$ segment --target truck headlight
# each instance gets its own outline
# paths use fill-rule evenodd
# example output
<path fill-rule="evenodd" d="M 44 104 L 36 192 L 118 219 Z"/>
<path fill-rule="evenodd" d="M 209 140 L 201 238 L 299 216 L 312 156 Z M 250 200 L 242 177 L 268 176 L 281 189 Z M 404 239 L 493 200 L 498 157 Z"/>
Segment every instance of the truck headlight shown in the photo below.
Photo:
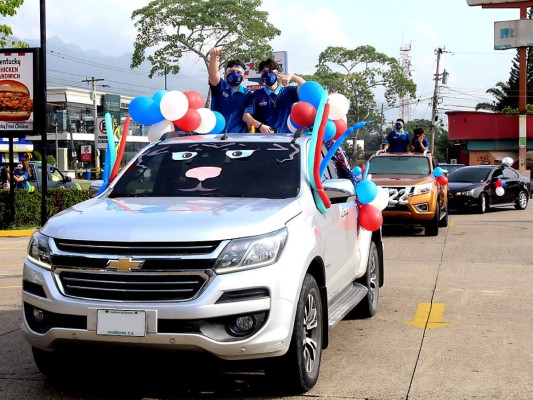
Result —
<path fill-rule="evenodd" d="M 277 261 L 283 250 L 287 240 L 288 233 L 286 228 L 268 234 L 257 236 L 231 240 L 219 256 L 214 266 L 215 271 L 219 274 L 262 267 L 270 265 Z"/>
<path fill-rule="evenodd" d="M 34 263 L 46 269 L 51 270 L 51 262 L 49 242 L 49 237 L 44 235 L 39 232 L 35 232 L 32 236 L 29 242 L 27 251 L 29 259 Z"/>
<path fill-rule="evenodd" d="M 413 195 L 420 195 L 425 194 L 431 192 L 432 188 L 432 183 L 428 183 L 426 184 L 418 185 L 414 186 Z"/>

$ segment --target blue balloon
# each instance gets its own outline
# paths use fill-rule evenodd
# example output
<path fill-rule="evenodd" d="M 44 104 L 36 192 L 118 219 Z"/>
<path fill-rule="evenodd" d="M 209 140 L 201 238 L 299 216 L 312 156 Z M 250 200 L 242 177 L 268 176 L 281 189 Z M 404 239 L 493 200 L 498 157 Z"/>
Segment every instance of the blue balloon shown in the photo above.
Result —
<path fill-rule="evenodd" d="M 507 182 L 505 180 L 501 179 L 503 189 L 504 188 L 507 186 Z"/>
<path fill-rule="evenodd" d="M 326 121 L 325 132 L 323 140 L 326 141 L 332 140 L 336 133 L 336 126 L 334 122 L 330 119 L 329 119 Z"/>
<path fill-rule="evenodd" d="M 314 81 L 307 81 L 300 87 L 299 94 L 300 101 L 311 103 L 318 111 L 319 108 L 322 95 L 325 91 L 320 84 Z"/>
<path fill-rule="evenodd" d="M 439 177 L 439 176 L 443 175 L 444 172 L 442 168 L 440 167 L 436 167 L 433 172 L 433 174 L 435 177 Z"/>
<path fill-rule="evenodd" d="M 160 91 L 156 91 L 152 97 L 152 100 L 159 105 L 161 101 L 161 98 L 169 91 L 165 90 L 158 90 Z"/>
<path fill-rule="evenodd" d="M 224 129 L 226 122 L 224 117 L 221 113 L 217 111 L 213 111 L 213 114 L 214 112 L 216 118 L 216 122 L 214 128 L 207 134 L 217 134 L 221 133 Z"/>
<path fill-rule="evenodd" d="M 355 166 L 352 170 L 352 171 L 355 175 L 357 177 L 361 175 L 362 174 L 362 170 L 359 166 Z"/>
<path fill-rule="evenodd" d="M 154 102 L 154 100 L 148 97 L 144 96 L 138 96 L 131 101 L 128 108 L 129 113 L 132 119 L 138 123 L 144 125 L 150 125 L 164 120 L 159 107 L 159 104 Z"/>
<path fill-rule="evenodd" d="M 369 180 L 363 180 L 358 182 L 356 186 L 356 193 L 360 203 L 367 204 L 371 202 L 376 198 L 378 189 L 377 190 L 377 185 L 373 182 Z"/>

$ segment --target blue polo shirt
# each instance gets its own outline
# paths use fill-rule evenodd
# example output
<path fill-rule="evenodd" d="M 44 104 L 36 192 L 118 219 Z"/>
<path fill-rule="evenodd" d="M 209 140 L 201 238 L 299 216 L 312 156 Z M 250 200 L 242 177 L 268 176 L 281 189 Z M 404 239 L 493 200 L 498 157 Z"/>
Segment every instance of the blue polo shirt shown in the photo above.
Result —
<path fill-rule="evenodd" d="M 225 80 L 221 78 L 219 82 L 216 86 L 210 85 L 212 95 L 211 110 L 219 112 L 225 117 L 226 125 L 223 132 L 236 133 L 243 133 L 248 132 L 248 126 L 242 119 L 245 107 L 250 101 L 252 93 L 249 89 L 240 85 L 238 90 L 234 91 Z"/>
<path fill-rule="evenodd" d="M 390 145 L 388 151 L 392 153 L 403 152 L 408 152 L 408 147 L 411 141 L 410 136 L 408 132 L 404 130 L 400 133 L 396 130 L 392 130 L 394 131 L 389 132 L 385 140 L 385 143 Z"/>
<path fill-rule="evenodd" d="M 257 120 L 264 124 L 269 126 L 279 133 L 290 133 L 287 123 L 293 104 L 299 101 L 298 90 L 298 86 L 278 86 L 273 92 L 265 87 L 255 91 L 252 95 L 251 100 L 244 111 L 249 113 Z"/>

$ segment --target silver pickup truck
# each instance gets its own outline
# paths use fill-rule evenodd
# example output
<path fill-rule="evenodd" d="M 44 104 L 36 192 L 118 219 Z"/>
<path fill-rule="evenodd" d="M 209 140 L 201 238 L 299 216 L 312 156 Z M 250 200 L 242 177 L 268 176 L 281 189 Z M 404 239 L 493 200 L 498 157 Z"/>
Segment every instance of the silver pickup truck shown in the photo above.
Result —
<path fill-rule="evenodd" d="M 306 392 L 318 381 L 322 350 L 328 346 L 328 331 L 349 313 L 369 318 L 378 311 L 379 288 L 383 285 L 383 244 L 380 230 L 366 231 L 359 226 L 355 190 L 337 156 L 329 162 L 322 184 L 332 204 L 325 213 L 318 211 L 309 178 L 310 136 L 240 134 L 168 137 L 143 149 L 122 171 L 105 192 L 56 215 L 31 238 L 24 263 L 23 284 L 23 334 L 32 347 L 35 361 L 42 373 L 51 378 L 61 376 L 76 360 L 75 353 L 65 350 L 65 345 L 123 346 L 207 352 L 225 360 L 264 359 L 265 373 L 280 374 L 293 391 Z"/>

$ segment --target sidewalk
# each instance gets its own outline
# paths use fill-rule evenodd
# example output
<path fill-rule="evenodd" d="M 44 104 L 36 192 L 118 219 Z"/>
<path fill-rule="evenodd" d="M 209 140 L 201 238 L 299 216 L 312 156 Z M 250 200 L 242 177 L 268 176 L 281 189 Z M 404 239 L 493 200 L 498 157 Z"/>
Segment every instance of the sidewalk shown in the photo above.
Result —
<path fill-rule="evenodd" d="M 26 230 L 0 230 L 0 237 L 16 237 L 31 236 L 36 229 L 30 229 Z"/>

